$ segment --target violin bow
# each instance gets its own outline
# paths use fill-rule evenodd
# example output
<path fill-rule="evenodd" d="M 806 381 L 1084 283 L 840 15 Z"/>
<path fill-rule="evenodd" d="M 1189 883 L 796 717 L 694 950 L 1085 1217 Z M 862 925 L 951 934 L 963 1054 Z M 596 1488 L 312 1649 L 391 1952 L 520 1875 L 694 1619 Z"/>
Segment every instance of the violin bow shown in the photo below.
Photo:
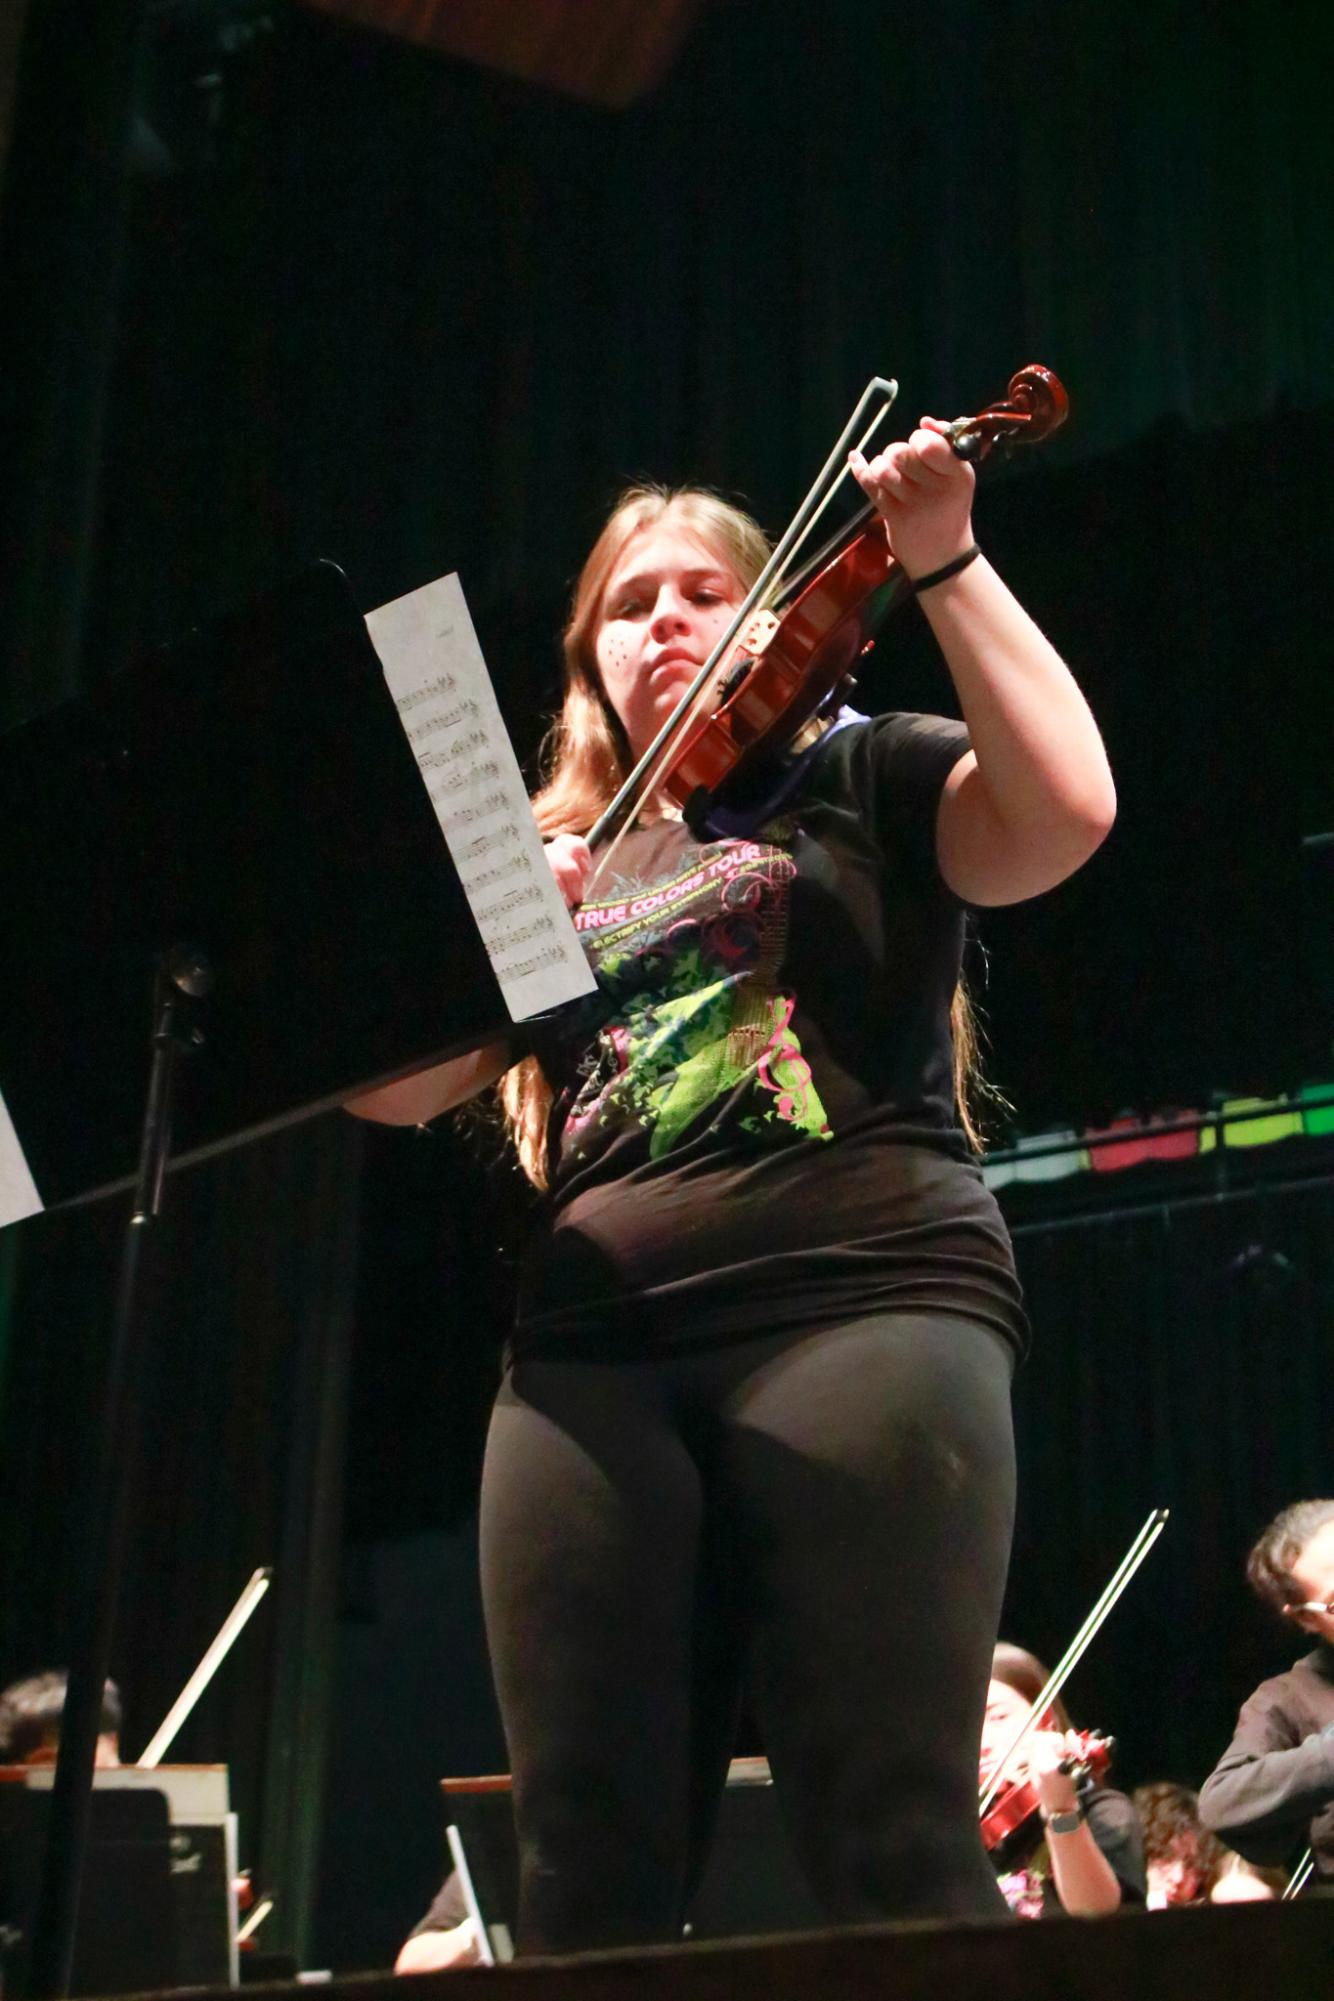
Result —
<path fill-rule="evenodd" d="M 1037 1727 L 1163 1531 L 1169 1517 L 1169 1509 L 1163 1507 L 1152 1510 L 1096 1602 L 993 1769 L 990 1780 L 980 1799 L 979 1814 L 984 1817 L 1000 1790 L 1007 1768 L 1031 1730 Z"/>
<path fill-rule="evenodd" d="M 890 410 L 898 392 L 897 381 L 876 377 L 869 382 L 831 452 L 756 581 L 670 715 L 587 835 L 590 847 L 596 847 L 615 828 L 614 837 L 597 862 L 584 894 L 601 876 L 675 750 L 678 737 L 690 723 L 719 664 L 771 590 L 777 588 L 798 547 L 819 521 L 846 473 L 849 448 L 863 449 Z"/>
<path fill-rule="evenodd" d="M 273 1574 L 271 1567 L 262 1566 L 254 1571 L 237 1601 L 161 1724 L 136 1762 L 137 1769 L 150 1769 L 157 1766 L 269 1587 Z"/>
<path fill-rule="evenodd" d="M 1281 1894 L 1280 1901 L 1290 1901 L 1297 1898 L 1314 1870 L 1314 1856 L 1312 1848 L 1308 1846 L 1299 1860 L 1290 1878 Z"/>

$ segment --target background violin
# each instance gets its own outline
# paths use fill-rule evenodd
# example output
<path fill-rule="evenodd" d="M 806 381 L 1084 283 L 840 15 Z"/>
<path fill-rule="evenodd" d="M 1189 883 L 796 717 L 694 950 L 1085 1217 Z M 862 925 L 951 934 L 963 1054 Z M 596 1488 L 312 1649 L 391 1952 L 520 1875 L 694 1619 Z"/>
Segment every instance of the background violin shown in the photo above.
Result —
<path fill-rule="evenodd" d="M 1041 1800 L 1037 1778 L 1026 1769 L 1005 1780 L 981 1819 L 982 1840 L 999 1872 L 1023 1866 L 1042 1840 Z M 1060 1767 L 1069 1772 L 1078 1793 L 1082 1793 L 1105 1778 L 1114 1748 L 1114 1740 L 1089 1731 L 1064 1733 L 1070 1756 Z M 980 1776 L 984 1782 L 994 1775 L 984 1770 Z"/>

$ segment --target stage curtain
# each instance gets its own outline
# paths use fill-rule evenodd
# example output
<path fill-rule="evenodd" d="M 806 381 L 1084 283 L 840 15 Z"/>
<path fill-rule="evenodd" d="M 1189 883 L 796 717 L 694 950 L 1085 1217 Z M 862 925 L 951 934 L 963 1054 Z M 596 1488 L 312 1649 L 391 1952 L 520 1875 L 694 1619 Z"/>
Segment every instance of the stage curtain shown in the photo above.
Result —
<path fill-rule="evenodd" d="M 1023 361 L 1046 360 L 1069 381 L 1075 418 L 1040 465 L 993 480 L 978 513 L 987 549 L 1079 669 L 1112 744 L 1123 817 L 1103 856 L 1067 889 L 989 921 L 991 1064 L 1031 1130 L 1232 1092 L 1269 1094 L 1328 1067 L 1329 990 L 1292 950 L 1305 892 L 1295 841 L 1327 825 L 1330 683 L 1320 567 L 1328 541 L 1334 290 L 1322 204 L 1334 170 L 1329 9 L 1089 3 L 1058 17 L 1034 0 L 881 5 L 708 8 L 663 89 L 626 114 L 589 107 L 291 8 L 271 34 L 213 50 L 210 85 L 160 59 L 143 102 L 158 148 L 132 196 L 105 428 L 91 439 L 100 499 L 80 672 L 32 655 L 0 691 L 0 724 L 12 722 L 321 554 L 341 561 L 368 609 L 448 569 L 460 570 L 518 747 L 531 757 L 555 692 L 555 640 L 569 581 L 616 483 L 637 475 L 718 482 L 780 527 L 870 374 L 899 375 L 902 420 L 975 408 Z M 371 1140 L 363 1228 L 359 1134 L 336 1119 L 205 1171 L 174 1210 L 164 1381 L 150 1391 L 161 1426 L 121 1644 L 134 1734 L 146 1735 L 253 1562 L 301 1541 L 286 1511 L 294 1466 L 321 1463 L 328 1430 L 296 1449 L 296 1356 L 321 1357 L 312 1329 L 362 1303 L 352 1354 L 329 1378 L 330 1424 L 350 1395 L 354 1518 L 383 1532 L 461 1517 L 503 1321 L 503 1272 L 481 1175 L 465 1152 L 425 1169 L 410 1135 Z M 1235 1303 L 1266 1283 L 1248 1262 L 1230 1293 L 1217 1273 L 1238 1252 L 1180 1235 L 1169 1211 L 1095 1259 L 1068 1237 L 1023 1252 L 1040 1337 L 1022 1388 L 1027 1488 L 1013 1637 L 1055 1648 L 1153 1498 L 1174 1498 L 1187 1525 L 1138 1601 L 1158 1652 L 1173 1635 L 1214 1693 L 1189 1752 L 1194 1764 L 1269 1642 L 1247 1639 L 1236 1568 L 1246 1536 L 1312 1469 L 1308 1430 L 1325 1389 Z M 105 1322 L 112 1225 L 105 1210 L 22 1226 L 4 1401 L 3 1673 L 60 1657 L 67 1530 Z M 317 1773 L 330 1618 L 327 1573 L 282 1631 L 309 1635 L 309 1677 L 268 1709 L 273 1652 L 242 1654 L 190 1740 L 197 1755 L 232 1757 L 253 1842 L 267 1820 L 259 1774 Z M 866 680 L 867 705 L 944 707 L 953 699 L 908 613 Z M 1313 1229 L 1288 1257 L 1314 1348 L 1329 1276 Z M 300 1938 L 304 1836 L 291 1834 L 291 1936 Z M 1112 1728 L 1113 1692 L 1094 1682 L 1079 1706 Z M 62 355 L 84 322 L 63 316 Z"/>
<path fill-rule="evenodd" d="M 1118 1178 L 1119 1204 L 1105 1215 L 1019 1225 L 1016 1248 L 1035 1331 L 1033 1354 L 1016 1381 L 1020 1510 L 1004 1633 L 1051 1662 L 1065 1649 L 1152 1506 L 1171 1508 L 1169 1526 L 1066 1692 L 1077 1721 L 1115 1734 L 1123 1784 L 1169 1777 L 1198 1786 L 1228 1743 L 1237 1708 L 1253 1687 L 1305 1649 L 1252 1599 L 1242 1577 L 1246 1553 L 1268 1520 L 1291 1501 L 1331 1491 L 1329 1441 L 1334 1432 L 1331 1307 L 1334 1297 L 1334 1184 L 1326 1167 L 1309 1184 L 1201 1191 L 1193 1198 L 1138 1203 L 1135 1169 Z M 1287 1149 L 1294 1180 L 1302 1166 L 1300 1141 Z"/>
<path fill-rule="evenodd" d="M 287 1907 L 272 1937 L 303 1956 L 321 1819 L 333 1623 L 337 1612 L 348 1372 L 357 1275 L 360 1131 L 349 1118 L 334 1114 L 170 1177 L 146 1301 L 152 1340 L 145 1376 L 133 1389 L 141 1417 L 129 1544 L 111 1665 L 125 1699 L 124 1755 L 137 1758 L 257 1565 L 273 1566 L 275 1581 L 168 1754 L 171 1762 L 228 1762 L 243 1833 L 241 1863 L 284 1890 Z M 128 1197 L 38 1218 L 0 1241 L 20 1244 L 0 1438 L 0 1682 L 66 1661 L 78 1551 Z"/>

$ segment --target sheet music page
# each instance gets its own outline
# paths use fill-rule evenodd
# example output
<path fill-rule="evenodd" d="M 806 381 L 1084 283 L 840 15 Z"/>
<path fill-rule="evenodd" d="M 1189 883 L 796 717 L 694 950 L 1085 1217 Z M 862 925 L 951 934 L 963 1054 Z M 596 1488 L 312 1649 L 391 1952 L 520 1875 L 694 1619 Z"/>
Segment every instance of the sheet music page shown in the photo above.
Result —
<path fill-rule="evenodd" d="M 512 1019 L 517 1022 L 594 990 L 594 980 L 563 899 L 548 866 L 515 754 L 508 737 L 457 575 L 450 574 L 368 614 L 366 624 Z"/>
<path fill-rule="evenodd" d="M 0 1096 L 0 1228 L 41 1212 L 44 1208 L 4 1100 Z"/>

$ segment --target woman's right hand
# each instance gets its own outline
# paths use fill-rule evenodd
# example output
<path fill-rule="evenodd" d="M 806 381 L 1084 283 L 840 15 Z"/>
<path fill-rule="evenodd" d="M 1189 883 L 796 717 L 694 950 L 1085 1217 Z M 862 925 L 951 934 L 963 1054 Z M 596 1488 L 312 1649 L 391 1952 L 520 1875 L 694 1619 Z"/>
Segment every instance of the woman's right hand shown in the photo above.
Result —
<path fill-rule="evenodd" d="M 586 840 L 574 834 L 560 834 L 545 844 L 545 854 L 555 880 L 569 909 L 576 909 L 580 904 L 593 869 L 592 852 Z"/>

